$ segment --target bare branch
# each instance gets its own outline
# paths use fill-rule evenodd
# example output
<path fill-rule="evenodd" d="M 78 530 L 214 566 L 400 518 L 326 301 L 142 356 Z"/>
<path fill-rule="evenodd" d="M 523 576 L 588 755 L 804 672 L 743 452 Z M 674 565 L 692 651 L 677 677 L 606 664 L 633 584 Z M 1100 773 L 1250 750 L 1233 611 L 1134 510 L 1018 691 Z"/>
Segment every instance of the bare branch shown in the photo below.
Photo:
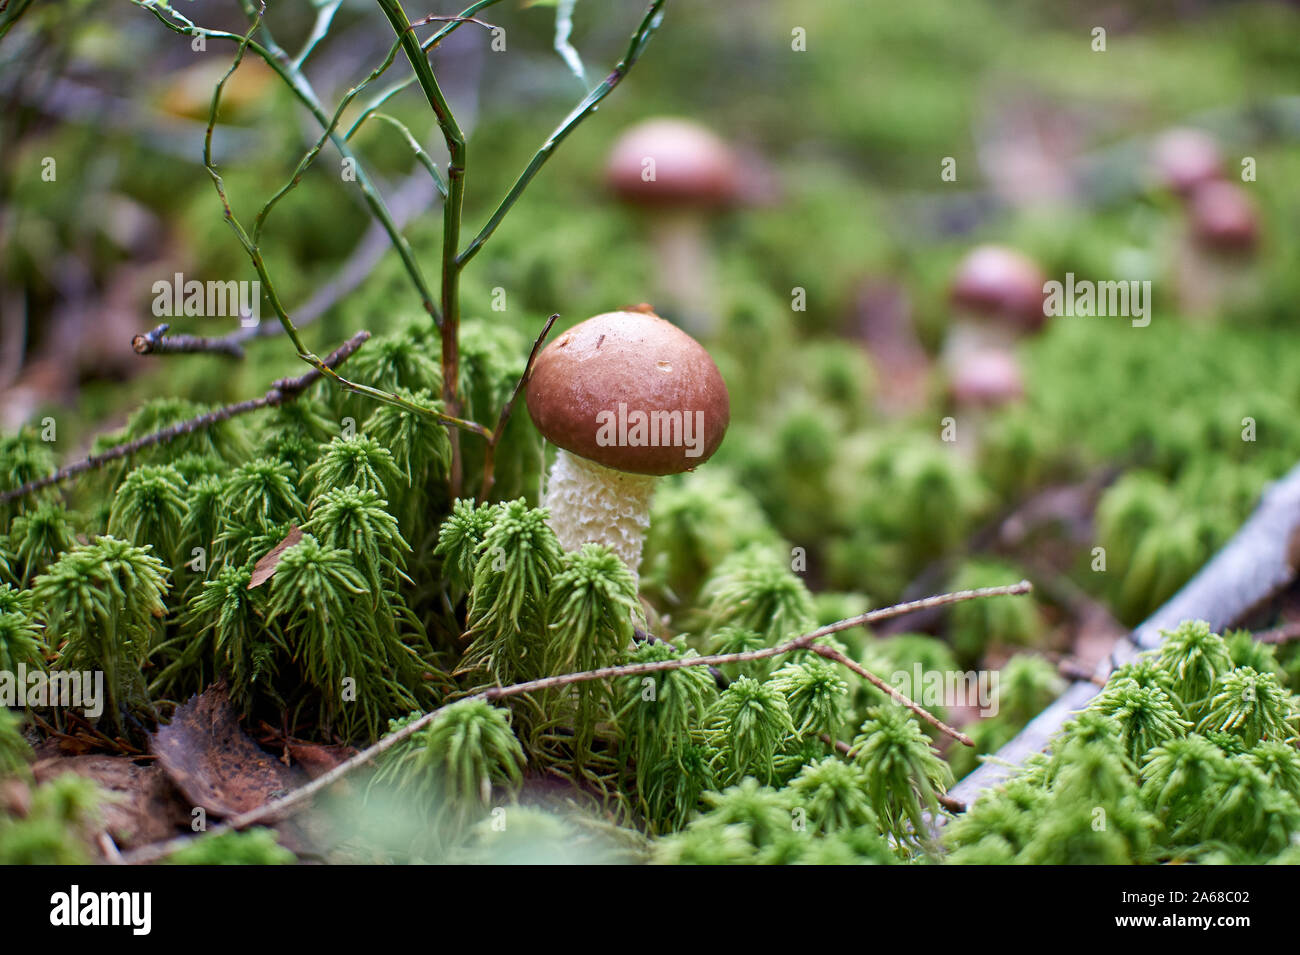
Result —
<path fill-rule="evenodd" d="M 1076 680 L 1012 740 L 951 789 L 954 795 L 968 803 L 1012 776 L 1029 756 L 1046 749 L 1068 719 L 1091 701 L 1113 668 L 1161 645 L 1164 631 L 1172 630 L 1185 620 L 1205 620 L 1215 632 L 1236 623 L 1293 581 L 1296 575 L 1296 543 L 1300 538 L 1300 464 L 1267 489 L 1253 514 L 1216 556 L 1163 605 L 1127 637 L 1118 641 L 1108 659 L 1103 660 L 1093 678 Z"/>
<path fill-rule="evenodd" d="M 204 337 L 185 334 L 165 336 L 171 325 L 162 323 L 147 333 L 134 336 L 132 342 L 133 350 L 139 355 L 160 354 L 185 354 L 202 353 L 221 354 L 233 359 L 242 359 L 245 353 L 239 342 L 229 338 Z"/>
<path fill-rule="evenodd" d="M 224 406 L 80 460 L 62 468 L 52 474 L 0 493 L 0 503 L 4 503 L 60 483 L 111 461 L 126 457 L 148 447 L 167 442 L 237 416 L 294 400 L 308 387 L 322 377 L 322 372 L 314 368 L 302 376 L 277 380 L 262 397 Z M 320 362 L 331 370 L 346 361 L 370 338 L 370 332 L 362 330 Z"/>

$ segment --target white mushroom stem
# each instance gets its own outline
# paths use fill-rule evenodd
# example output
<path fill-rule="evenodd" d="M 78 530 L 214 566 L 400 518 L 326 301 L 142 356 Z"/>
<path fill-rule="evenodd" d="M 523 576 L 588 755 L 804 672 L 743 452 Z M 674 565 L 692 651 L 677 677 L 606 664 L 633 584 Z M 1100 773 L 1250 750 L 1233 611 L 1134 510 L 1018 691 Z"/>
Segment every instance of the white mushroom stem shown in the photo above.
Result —
<path fill-rule="evenodd" d="M 977 459 L 982 441 L 986 436 L 996 407 L 1018 398 L 1023 392 L 1023 383 L 1014 354 L 1013 339 L 1003 329 L 960 319 L 950 329 L 943 352 L 943 361 L 952 395 L 957 405 L 956 426 L 956 446 L 959 453 L 970 461 Z"/>
<path fill-rule="evenodd" d="M 578 550 L 584 543 L 596 543 L 607 547 L 622 559 L 636 579 L 645 535 L 650 523 L 650 503 L 657 478 L 652 475 L 632 474 L 611 469 L 560 449 L 550 471 L 543 504 L 549 509 L 551 525 L 562 547 L 567 551 Z"/>
<path fill-rule="evenodd" d="M 1018 333 L 1001 323 L 967 315 L 959 314 L 954 316 L 949 326 L 942 349 L 941 360 L 944 367 L 950 375 L 971 355 L 987 351 L 1004 351 L 1010 353 L 1014 351 Z"/>
<path fill-rule="evenodd" d="M 716 281 L 713 258 L 706 233 L 704 217 L 700 211 L 691 209 L 655 210 L 649 226 L 657 273 L 656 282 L 659 293 L 678 314 L 679 323 L 693 334 L 705 336 L 712 334 Z"/>
<path fill-rule="evenodd" d="M 1225 311 L 1251 301 L 1260 286 L 1257 273 L 1246 257 L 1216 254 L 1206 249 L 1189 234 L 1179 239 L 1175 265 L 1177 276 L 1176 292 L 1182 312 L 1189 318 L 1200 323 L 1211 324 L 1220 321 Z"/>
<path fill-rule="evenodd" d="M 981 447 L 986 439 L 994 409 L 985 405 L 969 403 L 959 405 L 954 416 L 955 424 L 955 436 L 954 445 L 956 453 L 966 462 L 974 463 L 978 461 Z"/>

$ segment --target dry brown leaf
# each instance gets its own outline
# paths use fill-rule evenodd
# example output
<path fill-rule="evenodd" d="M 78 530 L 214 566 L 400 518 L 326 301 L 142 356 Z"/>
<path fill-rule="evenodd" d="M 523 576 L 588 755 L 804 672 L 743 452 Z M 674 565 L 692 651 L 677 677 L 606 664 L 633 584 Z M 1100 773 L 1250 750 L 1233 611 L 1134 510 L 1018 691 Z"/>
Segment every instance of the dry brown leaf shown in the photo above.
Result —
<path fill-rule="evenodd" d="M 300 542 L 304 534 L 295 523 L 290 529 L 286 537 L 256 563 L 247 589 L 251 590 L 263 584 L 275 574 L 281 557 L 284 551 Z"/>
<path fill-rule="evenodd" d="M 354 747 L 290 742 L 287 747 L 290 756 L 306 773 L 310 778 L 314 779 L 332 770 L 358 752 Z"/>
<path fill-rule="evenodd" d="M 150 737 L 150 750 L 156 754 L 163 769 L 190 803 L 218 816 L 229 817 L 265 804 L 306 782 L 305 773 L 285 766 L 278 760 L 258 747 L 241 729 L 230 704 L 226 684 L 222 682 L 214 685 L 177 708 L 170 723 Z"/>
<path fill-rule="evenodd" d="M 67 772 L 72 772 L 92 780 L 109 793 L 111 798 L 102 802 L 103 827 L 120 847 L 128 848 L 173 837 L 179 828 L 188 828 L 189 816 L 170 780 L 156 764 L 141 765 L 128 756 L 84 755 L 69 757 L 56 756 L 41 760 L 33 765 L 33 774 L 37 782 L 43 783 Z"/>

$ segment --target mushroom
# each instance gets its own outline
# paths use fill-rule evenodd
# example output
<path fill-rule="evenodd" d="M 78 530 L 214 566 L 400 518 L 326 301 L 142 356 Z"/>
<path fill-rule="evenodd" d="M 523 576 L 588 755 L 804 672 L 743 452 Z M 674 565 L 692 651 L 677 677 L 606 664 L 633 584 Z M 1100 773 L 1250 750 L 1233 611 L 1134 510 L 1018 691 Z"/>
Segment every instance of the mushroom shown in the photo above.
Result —
<path fill-rule="evenodd" d="M 1201 184 L 1189 195 L 1187 203 L 1189 222 L 1178 253 L 1178 295 L 1185 311 L 1192 316 L 1211 317 L 1219 313 L 1226 303 L 1240 303 L 1258 294 L 1258 284 L 1249 266 L 1249 261 L 1260 239 L 1258 213 L 1243 186 L 1225 180 L 1213 180 Z"/>
<path fill-rule="evenodd" d="M 1032 260 L 1011 248 L 995 245 L 982 245 L 971 251 L 960 263 L 951 291 L 954 314 L 943 348 L 942 361 L 948 376 L 950 393 L 962 415 L 963 425 L 959 432 L 968 438 L 959 442 L 963 452 L 974 455 L 991 408 L 1019 397 L 1024 392 L 1020 371 L 1013 349 L 1019 337 L 1038 330 L 1044 324 L 1044 274 Z"/>
<path fill-rule="evenodd" d="M 679 314 L 683 325 L 700 335 L 712 331 L 712 308 L 713 268 L 704 229 L 710 215 L 740 199 L 744 175 L 739 158 L 723 140 L 698 123 L 678 118 L 656 118 L 642 122 L 623 133 L 611 151 L 606 170 L 607 185 L 620 199 L 645 211 L 655 256 L 658 290 Z"/>
<path fill-rule="evenodd" d="M 1012 249 L 996 245 L 984 245 L 972 250 L 960 263 L 952 288 L 951 299 L 955 312 L 944 347 L 944 359 L 950 370 L 956 367 L 966 352 L 994 349 L 1009 349 L 1019 336 L 1039 330 L 1045 321 L 1043 308 L 1045 276 L 1031 259 Z"/>
<path fill-rule="evenodd" d="M 1227 181 L 1212 181 L 1201 184 L 1192 194 L 1189 205 L 1193 235 L 1196 241 L 1208 250 L 1229 255 L 1252 252 L 1258 238 L 1258 225 L 1255 209 L 1243 188 Z"/>
<path fill-rule="evenodd" d="M 592 541 L 616 552 L 636 576 L 649 517 L 650 501 L 657 476 L 692 470 L 708 459 L 722 442 L 731 413 L 726 385 L 708 352 L 688 334 L 649 311 L 619 311 L 598 315 L 573 327 L 539 353 L 527 384 L 526 401 L 532 420 L 545 438 L 560 447 L 547 481 L 544 499 L 556 537 L 567 551 Z"/>
<path fill-rule="evenodd" d="M 986 350 L 969 353 L 952 374 L 949 385 L 952 396 L 958 405 L 969 407 L 994 407 L 1012 402 L 1023 396 L 1024 386 L 1019 365 L 1014 356 L 1008 352 L 999 350 Z"/>
<path fill-rule="evenodd" d="M 995 409 L 1019 400 L 1024 395 L 1024 384 L 1020 366 L 1014 354 L 1005 349 L 984 349 L 965 352 L 950 371 L 949 393 L 961 415 L 961 423 L 957 436 L 957 447 L 972 459 L 977 454 L 981 437 L 987 429 L 987 419 Z"/>
<path fill-rule="evenodd" d="M 1213 137 L 1199 129 L 1177 128 L 1166 132 L 1155 141 L 1151 153 L 1151 165 L 1158 183 L 1185 198 L 1204 183 L 1220 178 L 1223 172 L 1223 160 L 1217 143 Z"/>

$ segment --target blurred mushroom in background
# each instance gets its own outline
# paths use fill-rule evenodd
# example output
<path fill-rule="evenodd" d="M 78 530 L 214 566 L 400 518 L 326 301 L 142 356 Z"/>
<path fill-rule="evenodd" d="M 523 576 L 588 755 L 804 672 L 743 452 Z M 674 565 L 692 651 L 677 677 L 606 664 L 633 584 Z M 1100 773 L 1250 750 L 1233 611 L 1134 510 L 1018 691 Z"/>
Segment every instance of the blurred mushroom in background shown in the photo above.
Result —
<path fill-rule="evenodd" d="M 1223 159 L 1217 142 L 1209 133 L 1193 128 L 1175 128 L 1164 133 L 1155 140 L 1151 150 L 1151 171 L 1157 185 L 1185 198 L 1203 183 L 1220 178 L 1223 173 Z"/>
<path fill-rule="evenodd" d="M 707 336 L 717 327 L 714 306 L 717 295 L 713 258 L 707 233 L 709 222 L 716 214 L 742 200 L 745 176 L 739 156 L 721 138 L 697 122 L 674 118 L 654 118 L 631 127 L 617 140 L 607 163 L 606 178 L 609 188 L 623 201 L 642 210 L 655 256 L 656 292 L 664 312 L 693 334 Z"/>
<path fill-rule="evenodd" d="M 944 364 L 949 369 L 957 367 L 965 354 L 972 351 L 1011 350 L 1017 340 L 1040 329 L 1044 323 L 1044 293 L 1045 275 L 1033 260 L 1017 251 L 1001 245 L 982 245 L 971 251 L 959 264 L 951 289 L 952 318 L 943 348 Z"/>
<path fill-rule="evenodd" d="M 1024 382 L 1019 362 L 1010 350 L 990 348 L 968 351 L 960 355 L 955 366 L 949 370 L 948 393 L 957 414 L 956 446 L 960 452 L 972 459 L 976 456 L 989 416 L 1003 406 L 1019 401 L 1024 395 Z"/>
<path fill-rule="evenodd" d="M 1023 382 L 1014 349 L 1019 338 L 1038 331 L 1044 325 L 1044 273 L 1034 261 L 1018 251 L 999 245 L 982 245 L 971 251 L 959 264 L 951 289 L 952 318 L 942 351 L 942 363 L 951 396 L 958 411 L 957 442 L 963 452 L 972 456 L 977 452 L 978 436 L 989 409 L 1019 398 L 1023 393 Z"/>
<path fill-rule="evenodd" d="M 1260 240 L 1259 216 L 1244 187 L 1228 181 L 1211 181 L 1198 186 L 1188 202 L 1188 221 L 1180 242 L 1177 273 L 1178 297 L 1183 309 L 1190 317 L 1200 320 L 1217 320 L 1226 311 L 1247 303 L 1261 293 L 1255 267 L 1256 253 Z"/>

